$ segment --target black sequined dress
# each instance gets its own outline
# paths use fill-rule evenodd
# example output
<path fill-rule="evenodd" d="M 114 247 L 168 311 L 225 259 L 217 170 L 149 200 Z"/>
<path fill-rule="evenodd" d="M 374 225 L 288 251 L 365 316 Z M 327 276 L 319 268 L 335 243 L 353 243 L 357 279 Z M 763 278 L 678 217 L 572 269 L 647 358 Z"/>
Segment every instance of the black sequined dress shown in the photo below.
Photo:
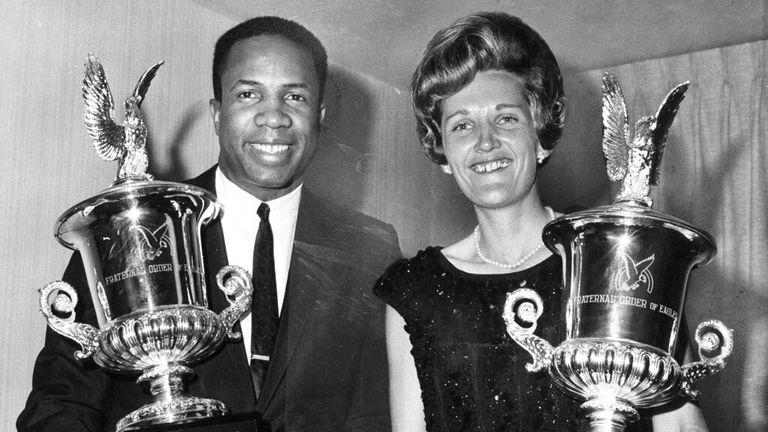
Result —
<path fill-rule="evenodd" d="M 540 294 L 546 307 L 538 322 L 536 334 L 556 345 L 564 339 L 564 324 L 557 319 L 562 316 L 565 298 L 562 294 L 560 258 L 554 255 L 535 266 L 515 273 L 486 275 L 466 273 L 453 266 L 444 256 L 439 247 L 430 247 L 408 260 L 401 260 L 391 266 L 379 280 L 373 291 L 403 316 L 409 334 L 421 389 L 428 432 L 485 431 L 566 431 L 570 432 L 584 430 L 577 413 L 580 403 L 561 393 L 544 372 L 531 374 L 524 368 L 533 358 L 508 336 L 502 315 L 506 293 L 521 287 L 531 288 Z"/>

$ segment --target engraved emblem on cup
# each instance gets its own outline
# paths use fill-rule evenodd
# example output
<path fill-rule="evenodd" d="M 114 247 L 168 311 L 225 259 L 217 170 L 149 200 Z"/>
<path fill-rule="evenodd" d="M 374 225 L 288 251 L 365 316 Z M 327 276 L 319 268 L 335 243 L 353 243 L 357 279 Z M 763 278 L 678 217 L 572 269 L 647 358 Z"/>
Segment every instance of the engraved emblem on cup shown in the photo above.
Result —
<path fill-rule="evenodd" d="M 625 253 L 621 257 L 624 263 L 624 268 L 620 271 L 616 273 L 616 278 L 614 281 L 612 291 L 633 291 L 639 288 L 644 289 L 650 294 L 653 290 L 653 278 L 649 268 L 653 263 L 656 255 L 654 255 L 636 262 L 631 256 Z"/>
<path fill-rule="evenodd" d="M 627 424 L 639 418 L 638 410 L 663 405 L 679 395 L 695 400 L 699 393 L 692 388 L 693 383 L 723 369 L 733 349 L 733 332 L 720 321 L 708 320 L 699 324 L 694 334 L 700 360 L 680 366 L 674 358 L 690 272 L 694 267 L 708 263 L 716 252 L 715 242 L 709 234 L 683 221 L 651 208 L 650 190 L 658 181 L 660 157 L 667 131 L 687 86 L 687 82 L 672 90 L 655 116 L 644 117 L 638 124 L 636 140 L 629 140 L 625 106 L 620 87 L 611 75 L 604 77 L 604 149 L 610 179 L 622 182 L 621 191 L 613 204 L 562 216 L 547 224 L 542 234 L 545 246 L 562 257 L 564 290 L 567 301 L 564 322 L 567 337 L 556 346 L 535 335 L 536 322 L 546 307 L 537 293 L 525 287 L 508 293 L 503 314 L 509 336 L 534 357 L 527 367 L 530 372 L 546 371 L 555 384 L 570 395 L 582 399 L 581 411 L 593 432 L 624 431 Z"/>
<path fill-rule="evenodd" d="M 154 400 L 124 417 L 117 424 L 118 432 L 133 430 L 156 424 L 185 422 L 198 418 L 224 414 L 228 411 L 221 401 L 187 395 L 184 381 L 194 373 L 190 366 L 210 355 L 226 340 L 241 337 L 231 329 L 241 317 L 250 312 L 252 288 L 249 272 L 235 266 L 226 266 L 218 271 L 216 280 L 229 305 L 218 314 L 209 309 L 201 240 L 201 228 L 220 214 L 221 206 L 210 192 L 187 184 L 156 181 L 146 171 L 146 131 L 139 108 L 152 78 L 162 62 L 146 70 L 126 104 L 126 122 L 122 127 L 114 121 L 111 94 L 100 63 L 89 54 L 83 88 L 86 105 L 86 124 L 99 156 L 106 160 L 119 160 L 118 176 L 110 187 L 64 212 L 56 222 L 55 235 L 63 246 L 79 252 L 88 284 L 88 292 L 96 317 L 97 326 L 76 321 L 76 308 L 81 301 L 75 288 L 62 281 L 51 282 L 39 291 L 40 308 L 50 328 L 81 345 L 74 355 L 78 360 L 92 357 L 96 364 L 113 372 L 141 372 L 138 383 L 148 383 Z"/>
<path fill-rule="evenodd" d="M 137 250 L 139 254 L 139 258 L 143 261 L 152 261 L 163 253 L 163 249 L 167 249 L 170 241 L 168 234 L 168 225 L 163 223 L 160 227 L 153 231 L 148 228 L 141 225 L 132 225 L 127 234 L 138 237 L 139 246 Z"/>

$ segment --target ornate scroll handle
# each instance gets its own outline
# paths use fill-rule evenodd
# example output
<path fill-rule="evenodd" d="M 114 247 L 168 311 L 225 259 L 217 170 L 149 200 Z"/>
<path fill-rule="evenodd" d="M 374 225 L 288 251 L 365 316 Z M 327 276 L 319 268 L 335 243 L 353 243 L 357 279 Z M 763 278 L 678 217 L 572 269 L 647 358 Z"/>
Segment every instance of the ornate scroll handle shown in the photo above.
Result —
<path fill-rule="evenodd" d="M 699 392 L 692 389 L 692 384 L 701 379 L 719 372 L 725 367 L 733 349 L 733 332 L 718 320 L 709 320 L 700 323 L 695 332 L 695 339 L 698 346 L 698 353 L 702 361 L 694 362 L 682 366 L 681 392 L 687 398 L 694 401 L 698 398 Z M 719 350 L 717 355 L 711 357 L 706 355 L 707 352 L 711 353 Z"/>
<path fill-rule="evenodd" d="M 72 286 L 62 281 L 53 281 L 39 290 L 40 310 L 46 318 L 49 327 L 61 335 L 75 341 L 81 346 L 81 350 L 75 351 L 74 355 L 76 359 L 84 359 L 94 354 L 98 348 L 99 330 L 91 325 L 74 322 L 75 318 L 74 310 L 78 300 L 76 292 Z M 53 314 L 51 307 L 58 312 L 66 316 L 61 318 Z"/>
<path fill-rule="evenodd" d="M 543 302 L 538 293 L 531 289 L 521 288 L 507 294 L 504 307 L 503 318 L 506 324 L 507 332 L 513 340 L 532 355 L 533 363 L 526 364 L 526 369 L 530 372 L 537 372 L 547 369 L 551 361 L 553 348 L 549 342 L 533 334 L 537 326 L 537 321 L 543 312 Z M 522 327 L 517 321 L 532 324 L 527 327 Z"/>
<path fill-rule="evenodd" d="M 241 337 L 240 332 L 231 331 L 234 324 L 251 311 L 252 287 L 251 277 L 248 271 L 238 266 L 229 265 L 222 268 L 217 274 L 216 278 L 219 289 L 224 292 L 230 305 L 218 315 L 221 322 L 227 330 L 227 338 L 236 340 Z"/>

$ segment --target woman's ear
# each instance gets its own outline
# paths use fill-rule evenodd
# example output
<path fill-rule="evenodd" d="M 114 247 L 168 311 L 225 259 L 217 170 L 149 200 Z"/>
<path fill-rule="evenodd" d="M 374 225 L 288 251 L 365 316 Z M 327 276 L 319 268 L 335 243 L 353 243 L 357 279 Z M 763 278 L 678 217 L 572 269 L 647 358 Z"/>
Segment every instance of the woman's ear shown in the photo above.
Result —
<path fill-rule="evenodd" d="M 452 171 L 449 165 L 447 164 L 444 164 L 440 165 L 440 167 L 445 174 L 452 175 Z"/>

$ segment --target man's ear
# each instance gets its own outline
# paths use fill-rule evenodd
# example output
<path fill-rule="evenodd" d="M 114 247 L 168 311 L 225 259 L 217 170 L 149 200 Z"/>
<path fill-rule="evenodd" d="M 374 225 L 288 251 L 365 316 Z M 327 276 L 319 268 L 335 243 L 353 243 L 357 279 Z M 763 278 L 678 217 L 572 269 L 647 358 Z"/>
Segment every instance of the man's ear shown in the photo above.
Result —
<path fill-rule="evenodd" d="M 220 114 L 221 102 L 214 99 L 209 99 L 209 107 L 213 121 L 214 125 L 215 132 L 218 137 L 219 134 L 219 118 Z"/>
<path fill-rule="evenodd" d="M 444 164 L 440 165 L 440 167 L 445 174 L 452 175 L 452 171 L 449 165 L 447 164 Z"/>

